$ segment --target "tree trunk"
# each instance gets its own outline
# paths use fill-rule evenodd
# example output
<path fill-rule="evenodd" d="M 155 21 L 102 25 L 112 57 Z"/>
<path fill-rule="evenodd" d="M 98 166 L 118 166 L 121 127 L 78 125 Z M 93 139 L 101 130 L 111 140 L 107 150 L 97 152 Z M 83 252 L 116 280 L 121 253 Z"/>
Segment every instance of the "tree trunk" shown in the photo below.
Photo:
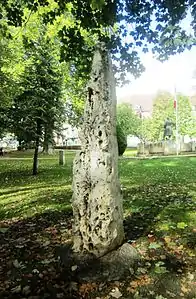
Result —
<path fill-rule="evenodd" d="M 41 124 L 39 120 L 37 122 L 37 130 L 36 134 L 35 147 L 34 153 L 33 168 L 33 175 L 37 175 L 38 171 L 38 153 L 40 140 L 41 130 Z"/>
<path fill-rule="evenodd" d="M 116 98 L 114 77 L 112 73 L 112 67 L 110 58 L 104 46 L 100 44 L 95 53 L 92 68 L 91 79 L 89 83 L 87 100 L 85 106 L 83 127 L 80 138 L 81 140 L 81 152 L 75 157 L 73 172 L 73 198 L 72 202 L 74 219 L 73 231 L 74 237 L 74 250 L 77 252 L 87 252 L 99 257 L 116 248 L 122 244 L 124 238 L 122 200 L 120 194 L 120 187 L 118 175 L 118 150 L 116 132 Z"/>

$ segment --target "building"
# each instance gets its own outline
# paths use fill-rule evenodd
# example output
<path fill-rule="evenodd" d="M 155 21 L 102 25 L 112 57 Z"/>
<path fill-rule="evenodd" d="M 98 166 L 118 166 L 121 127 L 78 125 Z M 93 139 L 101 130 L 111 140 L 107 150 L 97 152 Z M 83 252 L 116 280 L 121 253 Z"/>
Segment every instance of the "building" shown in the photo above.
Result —
<path fill-rule="evenodd" d="M 60 134 L 55 134 L 54 139 L 56 145 L 59 146 L 76 146 L 80 145 L 79 133 L 78 128 L 74 127 L 69 124 L 64 124 L 63 129 Z"/>

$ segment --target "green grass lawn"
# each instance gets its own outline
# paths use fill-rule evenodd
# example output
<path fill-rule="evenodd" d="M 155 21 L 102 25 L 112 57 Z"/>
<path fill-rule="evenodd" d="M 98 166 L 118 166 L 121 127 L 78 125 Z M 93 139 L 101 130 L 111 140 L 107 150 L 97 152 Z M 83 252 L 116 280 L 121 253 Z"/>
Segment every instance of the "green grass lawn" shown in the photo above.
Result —
<path fill-rule="evenodd" d="M 186 296 L 186 290 L 192 291 L 192 279 L 188 280 L 184 273 L 193 273 L 195 265 L 196 223 L 196 157 L 171 158 L 138 160 L 119 159 L 119 171 L 124 201 L 125 232 L 127 241 L 137 248 L 149 265 L 138 274 L 139 280 L 146 275 L 152 280 L 157 276 L 163 279 L 176 272 L 184 282 L 184 290 L 180 290 L 183 298 L 196 298 L 190 294 Z M 55 244 L 66 242 L 61 235 L 70 238 L 69 233 L 65 234 L 68 228 L 63 226 L 71 214 L 71 200 L 72 168 L 74 152 L 65 151 L 66 162 L 64 166 L 59 166 L 57 153 L 51 156 L 43 155 L 39 162 L 39 173 L 36 177 L 31 175 L 32 169 L 32 153 L 14 153 L 5 158 L 0 158 L 0 227 L 6 228 L 11 225 L 13 230 L 10 234 L 11 239 L 20 228 L 17 237 L 28 233 L 29 227 L 33 227 L 30 233 L 38 234 L 40 242 L 53 242 L 44 229 L 54 228 L 58 231 Z M 159 298 L 181 298 L 179 294 L 175 296 L 175 290 L 173 295 Z M 135 294 L 134 284 L 130 289 L 130 293 Z M 159 296 L 166 295 L 159 287 Z M 156 298 L 147 294 L 145 298 Z M 144 285 L 138 284 L 141 289 Z M 13 298 L 8 296 L 3 298 Z M 36 269 L 40 266 L 36 265 Z"/>
<path fill-rule="evenodd" d="M 41 158 L 39 161 L 39 176 L 32 176 L 32 161 L 33 153 L 24 152 L 24 155 L 21 151 L 20 153 L 14 153 L 9 156 L 13 159 L 4 158 L 0 159 L 0 220 L 16 217 L 22 218 L 32 216 L 37 213 L 41 213 L 48 210 L 57 210 L 70 209 L 71 188 L 72 176 L 72 164 L 74 153 L 72 152 L 66 152 L 66 165 L 62 167 L 58 166 L 58 155 L 56 154 L 49 156 L 40 154 Z M 26 158 L 23 161 L 22 157 Z M 15 159 L 16 157 L 21 159 Z"/>
<path fill-rule="evenodd" d="M 136 157 L 137 155 L 137 148 L 127 148 L 124 153 L 123 156 L 126 157 Z"/>

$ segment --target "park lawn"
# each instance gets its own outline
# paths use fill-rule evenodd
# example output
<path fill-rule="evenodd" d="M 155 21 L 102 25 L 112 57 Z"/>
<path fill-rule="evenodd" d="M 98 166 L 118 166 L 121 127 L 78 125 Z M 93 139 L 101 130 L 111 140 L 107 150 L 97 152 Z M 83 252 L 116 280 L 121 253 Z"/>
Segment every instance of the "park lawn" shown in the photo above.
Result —
<path fill-rule="evenodd" d="M 75 153 L 71 151 L 66 153 L 66 165 L 63 167 L 58 166 L 58 156 L 56 153 L 53 155 L 40 155 L 39 166 L 39 176 L 32 176 L 33 151 L 23 153 L 22 152 L 10 154 L 11 159 L 7 158 L 7 157 L 0 159 L 0 220 L 13 218 L 18 218 L 20 219 L 32 216 L 38 213 L 42 213 L 48 210 L 57 210 L 70 209 L 71 188 L 72 178 L 72 166 L 73 158 Z"/>
<path fill-rule="evenodd" d="M 119 170 L 124 203 L 124 221 L 126 240 L 132 244 L 141 253 L 143 260 L 142 264 L 132 278 L 123 282 L 120 289 L 122 293 L 130 298 L 184 298 L 191 299 L 195 298 L 195 280 L 196 210 L 196 157 L 177 157 L 179 158 L 139 159 L 119 159 Z M 2 290 L 3 298 L 25 298 L 23 288 L 29 286 L 32 295 L 38 298 L 59 298 L 66 294 L 65 279 L 56 256 L 58 247 L 68 242 L 71 237 L 71 198 L 72 168 L 74 153 L 65 151 L 66 161 L 64 166 L 58 166 L 58 155 L 42 157 L 39 162 L 39 174 L 35 177 L 31 175 L 32 161 L 32 154 L 26 154 L 27 159 L 22 159 L 22 153 L 18 154 L 21 159 L 10 159 L 0 158 L 0 239 L 4 240 L 0 245 L 0 262 L 3 266 L 0 272 L 0 295 Z M 77 293 L 76 298 L 94 298 L 108 295 L 114 285 L 108 281 L 97 294 L 92 287 L 79 285 L 72 291 Z M 46 276 L 50 287 L 42 280 L 44 275 Z M 17 289 L 21 285 L 21 290 Z M 1 277 L 2 273 L 6 274 Z"/>
<path fill-rule="evenodd" d="M 123 156 L 124 157 L 136 157 L 137 155 L 137 148 L 127 148 L 124 153 Z"/>

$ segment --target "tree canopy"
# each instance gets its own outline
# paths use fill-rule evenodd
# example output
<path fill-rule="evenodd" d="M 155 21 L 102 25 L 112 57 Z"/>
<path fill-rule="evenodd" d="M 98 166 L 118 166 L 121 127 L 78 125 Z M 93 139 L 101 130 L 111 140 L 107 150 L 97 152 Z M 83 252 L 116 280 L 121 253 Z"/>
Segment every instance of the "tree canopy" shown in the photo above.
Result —
<path fill-rule="evenodd" d="M 125 77 L 127 71 L 137 76 L 144 70 L 139 58 L 139 51 L 147 52 L 149 48 L 155 53 L 160 60 L 165 60 L 171 55 L 181 52 L 186 48 L 191 48 L 195 43 L 196 6 L 195 1 L 191 0 L 166 1 L 158 0 L 154 1 L 124 0 L 116 0 L 112 1 L 102 0 L 97 1 L 93 0 L 78 0 L 74 1 L 66 0 L 25 0 L 21 1 L 9 0 L 11 1 L 4 0 L 1 5 L 1 16 L 3 20 L 7 20 L 8 24 L 14 26 L 25 26 L 31 14 L 38 11 L 43 7 L 41 15 L 45 23 L 56 24 L 61 24 L 56 27 L 57 34 L 61 41 L 61 58 L 66 61 L 72 61 L 78 71 L 86 76 L 89 72 L 92 56 L 92 50 L 94 45 L 98 39 L 104 42 L 110 51 L 113 58 L 115 70 L 118 72 L 118 76 L 122 81 Z M 188 13 L 191 13 L 193 34 L 188 33 L 181 27 L 181 22 L 186 17 Z M 62 16 L 67 20 L 62 22 Z"/>
<path fill-rule="evenodd" d="M 141 132 L 141 119 L 136 113 L 133 109 L 131 105 L 127 104 L 121 104 L 117 106 L 117 123 L 118 125 L 121 129 L 124 132 L 125 136 L 131 135 L 136 136 L 140 138 Z"/>
<path fill-rule="evenodd" d="M 176 121 L 176 112 L 174 108 L 174 96 L 167 92 L 159 92 L 154 100 L 152 115 L 152 118 L 148 120 L 149 131 L 148 136 L 149 140 L 162 140 L 163 136 L 164 126 L 165 119 L 168 118 L 172 121 L 173 125 L 173 133 L 175 137 Z M 179 132 L 182 136 L 186 135 L 193 136 L 192 127 L 193 129 L 193 118 L 190 100 L 189 97 L 185 96 L 181 94 L 177 94 L 178 108 L 178 120 Z"/>
<path fill-rule="evenodd" d="M 152 51 L 161 61 L 178 52 L 182 52 L 186 48 L 190 49 L 195 43 L 195 20 L 196 4 L 190 0 L 168 1 L 156 0 L 157 1 L 121 0 L 108 1 L 104 0 L 78 0 L 74 1 L 66 0 L 25 0 L 21 1 L 9 0 L 3 0 L 0 4 L 0 32 L 2 37 L 0 47 L 2 48 L 0 60 L 1 92 L 5 108 L 0 107 L 1 132 L 6 122 L 4 110 L 14 97 L 18 95 L 18 83 L 26 68 L 31 61 L 30 56 L 25 54 L 25 44 L 30 44 L 39 37 L 41 27 L 45 27 L 45 37 L 51 39 L 56 46 L 55 55 L 56 59 L 60 61 L 59 66 L 64 76 L 63 97 L 66 103 L 66 112 L 65 116 L 72 124 L 80 124 L 85 96 L 85 87 L 88 79 L 94 47 L 98 40 L 104 42 L 111 54 L 116 77 L 121 83 L 125 80 L 127 72 L 131 72 L 135 77 L 139 76 L 144 69 L 139 58 L 141 52 Z M 187 33 L 182 26 L 182 22 L 189 13 L 192 17 L 192 33 Z M 9 52 L 12 56 L 8 64 L 5 63 Z M 6 97 L 4 96 L 6 86 Z"/>

